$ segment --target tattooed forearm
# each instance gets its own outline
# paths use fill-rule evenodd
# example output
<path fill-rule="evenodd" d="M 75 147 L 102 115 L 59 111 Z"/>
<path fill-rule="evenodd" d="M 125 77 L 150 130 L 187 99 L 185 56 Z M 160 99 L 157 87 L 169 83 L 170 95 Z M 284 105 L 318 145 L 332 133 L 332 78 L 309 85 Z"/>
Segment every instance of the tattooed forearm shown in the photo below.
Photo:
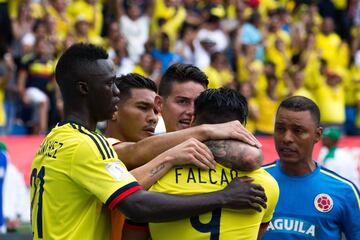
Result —
<path fill-rule="evenodd" d="M 207 146 L 212 152 L 217 162 L 227 167 L 234 169 L 245 171 L 249 171 L 254 170 L 260 167 L 262 163 L 263 159 L 261 150 L 249 145 L 239 141 L 231 140 L 215 140 L 211 141 L 204 142 Z"/>
<path fill-rule="evenodd" d="M 205 145 L 210 149 L 214 156 L 215 160 L 219 163 L 228 167 L 232 168 L 232 163 L 229 161 L 227 161 L 228 157 L 229 148 L 229 144 L 228 143 L 227 145 L 225 140 L 218 140 L 216 141 L 209 141 L 205 142 Z"/>
<path fill-rule="evenodd" d="M 150 170 L 150 176 L 153 177 L 156 175 L 165 168 L 165 163 L 162 163 L 162 164 Z"/>

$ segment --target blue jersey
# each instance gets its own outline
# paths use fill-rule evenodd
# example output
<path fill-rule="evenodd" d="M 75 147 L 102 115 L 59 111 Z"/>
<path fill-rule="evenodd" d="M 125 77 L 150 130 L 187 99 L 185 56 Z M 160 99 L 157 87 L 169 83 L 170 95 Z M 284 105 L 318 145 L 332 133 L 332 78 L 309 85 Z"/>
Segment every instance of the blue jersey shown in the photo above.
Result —
<path fill-rule="evenodd" d="M 291 176 L 287 175 L 281 170 L 279 161 L 263 167 L 277 180 L 280 190 L 280 194 L 273 218 L 263 239 L 268 240 L 283 239 L 281 240 L 309 239 L 341 240 L 341 231 L 346 235 L 347 240 L 360 240 L 360 208 L 359 191 L 353 183 L 331 171 L 324 168 L 317 164 L 317 168 L 311 173 L 305 176 Z"/>
<path fill-rule="evenodd" d="M 7 161 L 7 155 L 4 151 L 0 151 L 0 227 L 4 225 L 5 223 L 3 213 L 3 188 L 5 175 L 6 171 Z"/>

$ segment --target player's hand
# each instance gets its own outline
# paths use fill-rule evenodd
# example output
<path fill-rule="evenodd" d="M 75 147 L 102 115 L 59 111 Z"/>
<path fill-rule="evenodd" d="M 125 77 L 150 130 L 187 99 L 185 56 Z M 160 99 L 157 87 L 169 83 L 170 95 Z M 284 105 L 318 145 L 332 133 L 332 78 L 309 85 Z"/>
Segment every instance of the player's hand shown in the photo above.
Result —
<path fill-rule="evenodd" d="M 165 155 L 169 158 L 172 165 L 177 165 L 192 164 L 197 166 L 203 169 L 207 169 L 211 168 L 212 169 L 215 167 L 216 163 L 213 155 L 206 145 L 194 138 L 190 138 L 182 143 L 170 149 L 163 153 Z"/>
<path fill-rule="evenodd" d="M 249 177 L 242 177 L 233 179 L 231 183 L 223 190 L 225 194 L 226 203 L 224 207 L 232 208 L 237 209 L 253 209 L 260 212 L 262 211 L 262 207 L 265 208 L 267 207 L 266 203 L 267 199 L 263 187 L 257 184 L 250 183 L 254 180 Z"/>
<path fill-rule="evenodd" d="M 246 129 L 245 130 L 244 126 L 237 120 L 229 122 L 218 124 L 205 124 L 208 129 L 209 136 L 211 140 L 219 140 L 230 139 L 242 141 L 251 145 L 255 146 L 259 148 L 262 146 L 260 142 Z"/>

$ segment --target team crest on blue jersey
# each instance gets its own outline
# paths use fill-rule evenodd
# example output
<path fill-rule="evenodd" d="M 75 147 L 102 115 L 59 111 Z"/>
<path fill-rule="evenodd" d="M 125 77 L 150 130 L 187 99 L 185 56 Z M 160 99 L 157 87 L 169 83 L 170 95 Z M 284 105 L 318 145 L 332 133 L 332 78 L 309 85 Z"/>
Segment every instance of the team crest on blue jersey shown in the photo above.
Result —
<path fill-rule="evenodd" d="M 314 205 L 317 210 L 321 212 L 330 212 L 333 207 L 333 201 L 331 197 L 328 194 L 322 193 L 316 196 L 314 200 Z"/>

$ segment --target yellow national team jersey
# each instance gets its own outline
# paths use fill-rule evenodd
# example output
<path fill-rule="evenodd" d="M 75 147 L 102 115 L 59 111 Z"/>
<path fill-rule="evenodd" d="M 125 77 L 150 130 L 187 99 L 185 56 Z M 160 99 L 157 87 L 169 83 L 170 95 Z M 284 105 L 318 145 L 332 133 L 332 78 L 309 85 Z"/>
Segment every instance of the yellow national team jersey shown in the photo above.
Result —
<path fill-rule="evenodd" d="M 257 239 L 259 228 L 261 223 L 266 223 L 271 220 L 279 195 L 279 190 L 277 182 L 265 170 L 261 169 L 251 172 L 242 172 L 230 169 L 218 164 L 215 170 L 202 170 L 193 166 L 184 166 L 173 168 L 154 185 L 149 191 L 164 192 L 171 194 L 188 195 L 217 191 L 223 189 L 233 178 L 247 175 L 255 179 L 255 183 L 261 184 L 265 191 L 267 198 L 267 209 L 263 209 L 260 213 L 254 210 L 246 210 L 218 209 L 208 213 L 181 220 L 164 223 L 149 223 L 152 240 L 184 239 L 203 240 L 213 239 L 226 240 L 237 240 L 241 239 L 248 240 Z"/>
<path fill-rule="evenodd" d="M 110 209 L 114 208 L 120 201 L 140 188 L 134 177 L 129 173 L 123 163 L 118 160 L 114 150 L 103 136 L 74 123 L 66 123 L 56 126 L 46 137 L 39 149 L 32 164 L 31 183 L 31 215 L 33 235 L 33 239 L 60 239 L 73 240 L 84 239 L 91 240 L 110 239 L 111 228 Z"/>

